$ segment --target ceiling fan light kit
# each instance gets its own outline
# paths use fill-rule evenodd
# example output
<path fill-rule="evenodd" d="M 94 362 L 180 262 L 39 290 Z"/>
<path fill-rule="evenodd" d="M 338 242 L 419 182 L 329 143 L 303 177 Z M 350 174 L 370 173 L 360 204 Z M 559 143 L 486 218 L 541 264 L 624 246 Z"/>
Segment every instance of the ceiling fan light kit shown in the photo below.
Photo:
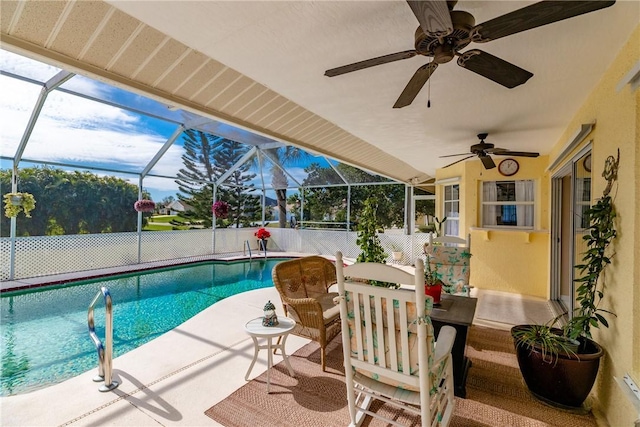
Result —
<path fill-rule="evenodd" d="M 439 65 L 448 63 L 458 56 L 457 65 L 510 89 L 523 84 L 533 77 L 532 73 L 493 55 L 478 49 L 472 49 L 465 52 L 460 52 L 471 43 L 484 43 L 514 34 L 612 6 L 616 1 L 587 0 L 583 1 L 542 1 L 525 7 L 476 25 L 474 16 L 464 11 L 452 10 L 458 1 L 432 0 L 417 1 L 407 0 L 408 4 L 419 23 L 415 36 L 414 49 L 382 56 L 327 70 L 324 75 L 331 77 L 420 55 L 432 58 L 431 62 L 419 68 L 408 83 L 392 108 L 400 108 L 410 105 Z"/>

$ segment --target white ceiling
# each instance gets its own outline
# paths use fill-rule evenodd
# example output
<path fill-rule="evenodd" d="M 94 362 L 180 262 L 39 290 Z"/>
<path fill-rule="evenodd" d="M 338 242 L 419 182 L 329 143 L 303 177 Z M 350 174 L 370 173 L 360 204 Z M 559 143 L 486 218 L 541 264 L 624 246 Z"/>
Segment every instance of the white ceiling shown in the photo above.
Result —
<path fill-rule="evenodd" d="M 468 146 L 477 142 L 476 133 L 489 132 L 487 141 L 506 149 L 547 153 L 558 140 L 568 123 L 640 21 L 640 1 L 624 0 L 609 8 L 510 36 L 484 44 L 472 44 L 466 49 L 479 48 L 529 71 L 535 75 L 522 86 L 508 89 L 458 66 L 455 60 L 440 66 L 430 79 L 431 108 L 426 108 L 428 88 L 427 84 L 411 105 L 400 110 L 391 107 L 417 68 L 429 61 L 423 55 L 331 78 L 323 76 L 325 70 L 381 55 L 413 49 L 414 32 L 419 24 L 405 1 L 138 1 L 132 2 L 112 1 L 108 3 L 163 33 L 249 77 L 354 135 L 429 175 L 455 159 L 439 159 L 441 155 L 468 152 Z M 523 1 L 462 1 L 454 9 L 470 12 L 479 23 L 531 4 Z"/>
<path fill-rule="evenodd" d="M 325 70 L 371 58 L 414 48 L 414 32 L 419 24 L 405 1 L 100 1 L 18 2 L 3 0 L 0 25 L 3 46 L 45 58 L 73 71 L 85 73 L 162 100 L 319 153 L 335 154 L 338 159 L 403 180 L 434 175 L 436 169 L 458 158 L 439 159 L 443 155 L 467 152 L 479 132 L 489 132 L 488 142 L 509 150 L 548 152 L 640 21 L 640 1 L 619 0 L 611 7 L 483 44 L 472 44 L 464 50 L 478 48 L 534 73 L 524 85 L 509 90 L 457 65 L 455 60 L 440 66 L 430 79 L 431 108 L 427 108 L 428 82 L 411 105 L 400 109 L 391 108 L 415 71 L 429 60 L 420 56 L 330 78 L 323 75 Z M 533 3 L 522 1 L 460 1 L 454 9 L 472 13 L 478 24 Z"/>

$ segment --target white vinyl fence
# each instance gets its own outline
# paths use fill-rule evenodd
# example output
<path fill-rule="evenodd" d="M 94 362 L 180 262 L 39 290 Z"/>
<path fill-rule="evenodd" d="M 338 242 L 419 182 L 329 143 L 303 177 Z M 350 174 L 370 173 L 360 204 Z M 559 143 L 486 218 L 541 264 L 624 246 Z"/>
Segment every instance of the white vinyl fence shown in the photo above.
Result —
<path fill-rule="evenodd" d="M 258 250 L 258 243 L 254 235 L 255 229 L 224 229 L 161 231 L 140 233 L 140 241 L 137 233 L 86 234 L 79 235 L 20 237 L 15 239 L 13 266 L 13 278 L 11 278 L 11 263 L 12 242 L 10 238 L 0 238 L 0 280 L 18 280 L 27 278 L 121 266 L 129 266 L 146 262 L 189 260 L 195 257 L 209 256 L 213 257 L 245 252 L 247 241 L 254 255 Z M 356 242 L 357 232 L 269 228 L 271 235 L 267 248 L 269 252 L 288 252 L 312 254 L 334 255 L 339 249 L 346 258 L 356 258 L 361 251 Z M 422 245 L 427 242 L 427 233 L 408 235 L 382 232 L 379 236 L 388 256 L 388 262 L 392 262 L 392 244 L 402 248 L 404 253 L 403 264 L 413 264 L 416 257 L 422 255 Z"/>

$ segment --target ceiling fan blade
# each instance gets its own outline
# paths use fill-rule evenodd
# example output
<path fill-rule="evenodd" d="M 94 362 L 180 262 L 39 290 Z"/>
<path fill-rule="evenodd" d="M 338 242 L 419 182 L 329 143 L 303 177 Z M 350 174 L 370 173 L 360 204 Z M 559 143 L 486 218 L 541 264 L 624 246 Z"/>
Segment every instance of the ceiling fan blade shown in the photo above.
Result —
<path fill-rule="evenodd" d="M 457 156 L 473 154 L 474 153 L 458 153 L 460 154 L 455 154 L 449 155 L 439 156 L 439 158 L 444 158 Z"/>
<path fill-rule="evenodd" d="M 494 150 L 490 152 L 495 155 L 505 156 L 526 157 L 538 157 L 540 153 L 533 152 L 529 152 L 513 151 L 502 149 L 494 149 Z"/>
<path fill-rule="evenodd" d="M 570 18 L 602 9 L 613 5 L 616 1 L 606 1 L 589 0 L 585 1 L 542 1 L 506 14 L 475 26 L 471 32 L 471 37 L 474 42 L 486 42 L 494 40 L 520 32 L 535 28 Z"/>
<path fill-rule="evenodd" d="M 518 86 L 526 82 L 533 74 L 517 66 L 488 53 L 477 49 L 472 49 L 460 55 L 457 62 L 459 66 L 463 67 L 510 89 Z"/>
<path fill-rule="evenodd" d="M 393 107 L 394 108 L 401 108 L 411 104 L 424 85 L 439 65 L 433 61 L 419 68 L 415 73 L 399 97 Z"/>
<path fill-rule="evenodd" d="M 458 163 L 469 159 L 475 157 L 475 155 L 471 155 L 471 156 L 466 157 L 458 160 L 443 167 L 444 168 L 445 168 L 449 167 Z"/>
<path fill-rule="evenodd" d="M 408 50 L 378 57 L 335 68 L 326 71 L 324 75 L 331 77 L 355 71 L 404 59 L 410 59 L 418 53 L 414 50 Z"/>
<path fill-rule="evenodd" d="M 492 158 L 488 155 L 484 154 L 485 155 L 479 155 L 479 157 L 483 164 L 486 170 L 487 169 L 491 169 L 496 167 L 496 166 Z"/>
<path fill-rule="evenodd" d="M 409 6 L 419 22 L 421 27 L 425 34 L 432 35 L 438 37 L 447 35 L 453 32 L 453 26 L 446 0 L 416 1 L 406 0 Z"/>

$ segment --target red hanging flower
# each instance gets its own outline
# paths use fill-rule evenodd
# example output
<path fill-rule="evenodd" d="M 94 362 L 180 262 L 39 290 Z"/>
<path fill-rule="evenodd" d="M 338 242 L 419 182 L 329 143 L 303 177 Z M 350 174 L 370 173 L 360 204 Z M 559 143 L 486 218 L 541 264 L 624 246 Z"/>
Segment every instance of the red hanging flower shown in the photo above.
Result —
<path fill-rule="evenodd" d="M 134 207 L 135 210 L 139 212 L 153 212 L 155 209 L 155 204 L 152 200 L 148 200 L 144 199 L 143 200 L 139 200 L 135 202 Z"/>
<path fill-rule="evenodd" d="M 230 206 L 227 202 L 223 201 L 216 201 L 212 206 L 212 211 L 216 217 L 217 218 L 219 218 L 224 219 L 228 217 Z"/>
<path fill-rule="evenodd" d="M 264 228 L 260 228 L 253 234 L 260 240 L 268 238 L 271 236 L 270 232 L 268 231 Z"/>

